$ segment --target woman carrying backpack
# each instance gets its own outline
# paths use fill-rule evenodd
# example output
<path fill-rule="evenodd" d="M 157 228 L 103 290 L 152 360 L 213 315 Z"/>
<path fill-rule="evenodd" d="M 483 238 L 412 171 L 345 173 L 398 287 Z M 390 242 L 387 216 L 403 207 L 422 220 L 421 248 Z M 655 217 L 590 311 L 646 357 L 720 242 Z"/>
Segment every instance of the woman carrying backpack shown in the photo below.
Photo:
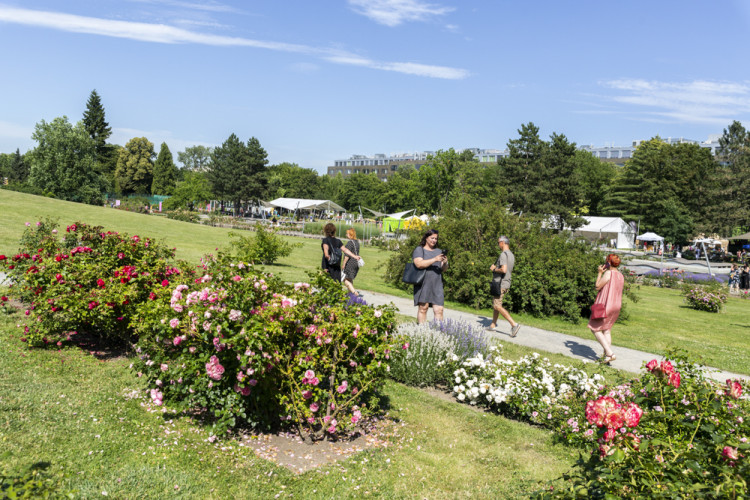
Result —
<path fill-rule="evenodd" d="M 341 280 L 341 266 L 343 253 L 354 259 L 358 259 L 359 257 L 346 248 L 343 247 L 343 243 L 339 239 L 335 237 L 336 231 L 335 225 L 331 223 L 327 223 L 324 227 L 323 232 L 325 236 L 322 241 L 321 246 L 323 251 L 322 264 L 322 269 L 333 279 L 339 283 Z"/>

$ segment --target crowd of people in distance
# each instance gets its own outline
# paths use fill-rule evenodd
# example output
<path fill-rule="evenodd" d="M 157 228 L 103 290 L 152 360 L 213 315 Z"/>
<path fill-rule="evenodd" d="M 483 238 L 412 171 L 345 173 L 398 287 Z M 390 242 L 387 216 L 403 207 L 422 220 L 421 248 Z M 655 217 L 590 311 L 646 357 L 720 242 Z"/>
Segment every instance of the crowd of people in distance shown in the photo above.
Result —
<path fill-rule="evenodd" d="M 746 263 L 741 266 L 737 264 L 732 264 L 729 275 L 729 289 L 730 293 L 738 293 L 742 290 L 750 290 L 750 264 Z"/>

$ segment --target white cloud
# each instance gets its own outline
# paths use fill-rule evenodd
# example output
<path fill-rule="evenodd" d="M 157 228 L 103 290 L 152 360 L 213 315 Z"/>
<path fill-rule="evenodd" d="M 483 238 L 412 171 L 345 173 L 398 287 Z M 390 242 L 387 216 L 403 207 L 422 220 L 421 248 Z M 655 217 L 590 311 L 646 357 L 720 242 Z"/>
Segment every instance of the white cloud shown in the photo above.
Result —
<path fill-rule="evenodd" d="M 426 3 L 419 0 L 348 0 L 348 2 L 355 12 L 365 16 L 376 22 L 390 27 L 394 27 L 406 22 L 424 22 L 436 17 L 446 15 L 456 9 L 451 7 L 447 7 Z"/>
<path fill-rule="evenodd" d="M 412 63 L 372 61 L 340 50 L 303 45 L 199 33 L 167 25 L 113 20 L 46 11 L 38 11 L 0 6 L 0 22 L 12 23 L 60 30 L 70 32 L 90 34 L 135 40 L 146 42 L 172 44 L 191 43 L 215 46 L 239 46 L 310 55 L 339 64 L 353 65 L 426 77 L 450 79 L 462 79 L 468 76 L 469 72 L 463 69 Z"/>
<path fill-rule="evenodd" d="M 161 5 L 186 9 L 214 12 L 237 12 L 237 10 L 233 7 L 215 2 L 195 3 L 176 0 L 128 0 L 132 2 Z"/>
<path fill-rule="evenodd" d="M 616 102 L 630 106 L 629 113 L 633 113 L 635 107 L 643 108 L 642 119 L 648 121 L 676 122 L 725 126 L 739 116 L 750 112 L 750 83 L 720 82 L 701 80 L 689 82 L 663 82 L 638 79 L 619 79 L 600 83 L 604 86 L 624 93 L 610 98 Z"/>

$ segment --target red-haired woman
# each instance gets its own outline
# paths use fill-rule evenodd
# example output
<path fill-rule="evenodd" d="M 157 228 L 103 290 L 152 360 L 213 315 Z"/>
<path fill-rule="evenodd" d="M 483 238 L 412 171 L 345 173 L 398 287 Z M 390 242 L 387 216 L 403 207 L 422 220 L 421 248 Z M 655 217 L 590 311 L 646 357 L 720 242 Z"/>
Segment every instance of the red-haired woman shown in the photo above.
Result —
<path fill-rule="evenodd" d="M 602 345 L 604 352 L 602 362 L 608 364 L 617 358 L 612 349 L 611 329 L 617 320 L 621 309 L 624 278 L 618 269 L 621 259 L 617 254 L 609 254 L 606 259 L 606 263 L 598 267 L 598 274 L 595 286 L 598 293 L 595 304 L 605 304 L 605 318 L 590 319 L 588 326 L 598 341 Z"/>

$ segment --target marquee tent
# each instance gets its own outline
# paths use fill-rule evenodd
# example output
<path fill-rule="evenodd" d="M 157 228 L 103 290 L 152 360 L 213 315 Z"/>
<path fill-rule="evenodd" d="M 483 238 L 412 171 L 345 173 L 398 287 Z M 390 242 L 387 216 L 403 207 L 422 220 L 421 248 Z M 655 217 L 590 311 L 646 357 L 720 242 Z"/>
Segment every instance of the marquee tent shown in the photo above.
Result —
<path fill-rule="evenodd" d="M 664 240 L 664 238 L 652 232 L 647 232 L 637 237 L 637 240 L 642 241 L 647 241 L 651 242 L 658 241 L 660 242 Z"/>
<path fill-rule="evenodd" d="M 575 236 L 580 236 L 590 240 L 596 240 L 603 239 L 607 241 L 615 241 L 615 248 L 622 249 L 634 247 L 635 232 L 631 226 L 622 219 L 618 217 L 607 217 L 583 216 L 587 224 L 571 232 Z"/>
<path fill-rule="evenodd" d="M 300 199 L 296 198 L 278 198 L 272 201 L 263 203 L 266 207 L 280 208 L 291 211 L 302 210 L 332 210 L 338 212 L 347 212 L 344 208 L 337 204 L 329 200 Z"/>

